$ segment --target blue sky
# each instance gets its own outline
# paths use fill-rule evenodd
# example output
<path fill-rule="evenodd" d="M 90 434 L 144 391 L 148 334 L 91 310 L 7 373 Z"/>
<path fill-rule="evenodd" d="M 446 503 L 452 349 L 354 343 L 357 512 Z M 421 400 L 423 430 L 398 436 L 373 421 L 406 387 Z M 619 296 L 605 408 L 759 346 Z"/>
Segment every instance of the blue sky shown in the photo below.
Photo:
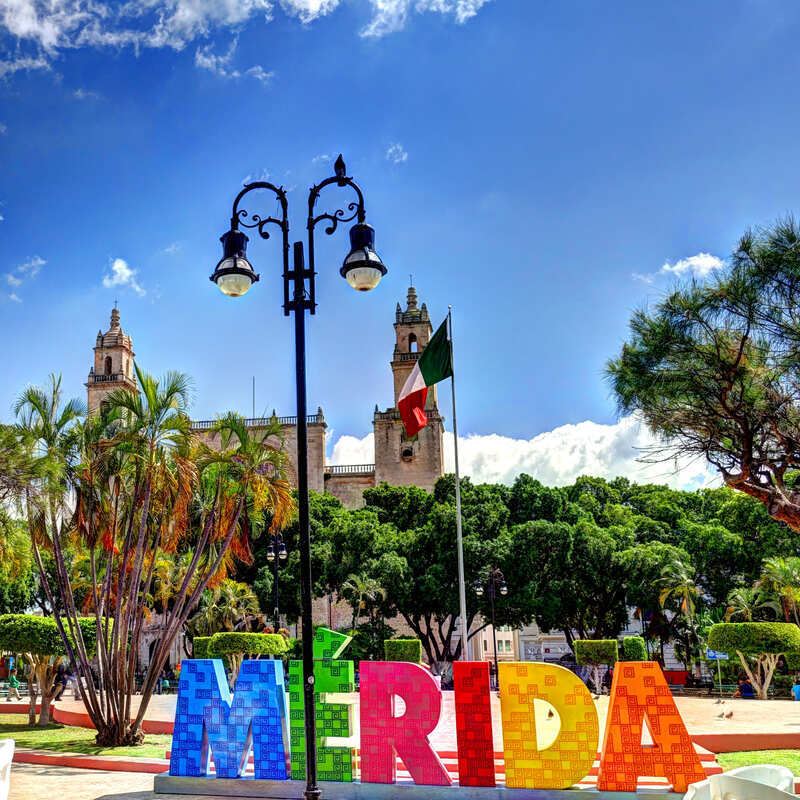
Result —
<path fill-rule="evenodd" d="M 797 157 L 800 6 L 790 0 L 628 3 L 551 0 L 148 0 L 126 4 L 65 0 L 0 0 L 0 419 L 10 420 L 13 398 L 25 384 L 62 371 L 69 393 L 82 395 L 96 330 L 106 327 L 115 296 L 142 367 L 155 373 L 178 368 L 196 379 L 195 416 L 206 418 L 228 408 L 251 412 L 251 376 L 256 375 L 258 411 L 294 412 L 292 326 L 282 315 L 278 242 L 251 241 L 250 256 L 263 279 L 244 299 L 227 300 L 209 282 L 233 198 L 244 180 L 266 176 L 290 189 L 293 235 L 302 236 L 308 187 L 331 174 L 330 158 L 341 152 L 366 195 L 368 217 L 390 272 L 375 292 L 356 295 L 337 274 L 348 245 L 344 230 L 318 244 L 318 314 L 309 321 L 309 403 L 324 408 L 341 461 L 368 456 L 372 409 L 390 405 L 394 307 L 406 294 L 409 272 L 436 322 L 454 305 L 461 433 L 471 435 L 473 474 L 507 479 L 523 467 L 549 481 L 565 479 L 552 460 L 573 452 L 570 462 L 598 472 L 635 470 L 633 445 L 647 437 L 618 419 L 601 370 L 625 338 L 630 310 L 662 293 L 676 277 L 713 272 L 747 227 L 799 209 L 800 161 Z M 586 424 L 604 443 L 588 447 Z M 330 210 L 347 197 L 329 192 Z"/>

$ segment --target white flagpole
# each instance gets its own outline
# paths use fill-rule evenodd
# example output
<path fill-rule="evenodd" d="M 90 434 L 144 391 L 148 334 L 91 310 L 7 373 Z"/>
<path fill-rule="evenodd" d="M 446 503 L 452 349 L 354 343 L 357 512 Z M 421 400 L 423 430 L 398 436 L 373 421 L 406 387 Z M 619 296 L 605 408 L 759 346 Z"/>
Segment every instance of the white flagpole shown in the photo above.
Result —
<path fill-rule="evenodd" d="M 452 307 L 451 304 L 448 308 L 449 337 L 451 360 L 451 383 L 455 464 L 455 483 L 457 518 L 456 516 L 459 590 L 460 619 L 461 637 L 461 661 L 470 660 L 467 650 L 468 642 L 468 635 L 465 584 L 462 525 L 460 482 L 458 451 L 458 437 L 453 360 L 453 338 Z"/>

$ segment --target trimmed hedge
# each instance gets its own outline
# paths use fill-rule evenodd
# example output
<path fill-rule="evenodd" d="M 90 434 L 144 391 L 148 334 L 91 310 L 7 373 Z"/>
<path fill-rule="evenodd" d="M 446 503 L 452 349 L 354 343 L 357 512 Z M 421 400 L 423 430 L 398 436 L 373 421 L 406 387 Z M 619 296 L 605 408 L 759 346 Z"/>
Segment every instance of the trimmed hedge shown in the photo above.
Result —
<path fill-rule="evenodd" d="M 212 637 L 202 637 L 196 636 L 192 642 L 193 648 L 192 659 L 205 659 L 209 658 L 209 646 Z"/>
<path fill-rule="evenodd" d="M 422 663 L 422 644 L 420 640 L 416 638 L 396 638 L 398 639 L 384 640 L 384 653 L 386 661 Z"/>
<path fill-rule="evenodd" d="M 645 661 L 649 660 L 644 639 L 639 636 L 630 636 L 628 637 L 623 637 L 622 644 L 623 657 L 625 661 Z"/>
<path fill-rule="evenodd" d="M 24 652 L 41 657 L 59 656 L 66 655 L 56 622 L 54 618 L 25 614 L 8 614 L 0 616 L 0 650 L 8 652 L 19 653 Z M 79 623 L 85 647 L 90 656 L 94 651 L 96 646 L 96 622 L 94 618 L 79 618 Z M 65 630 L 69 633 L 69 628 L 66 621 L 64 621 Z"/>
<path fill-rule="evenodd" d="M 586 665 L 595 666 L 603 664 L 608 665 L 612 665 L 618 661 L 618 642 L 615 640 L 599 640 L 586 639 L 582 640 L 574 640 L 576 662 L 581 665 Z"/>
<path fill-rule="evenodd" d="M 712 626 L 708 636 L 708 647 L 715 650 L 725 652 L 731 657 L 738 651 L 746 655 L 756 656 L 765 654 L 800 653 L 800 628 L 793 623 L 769 622 L 745 622 L 741 623 L 720 623 Z"/>
<path fill-rule="evenodd" d="M 288 650 L 288 645 L 285 638 L 279 634 L 242 633 L 228 632 L 221 632 L 211 637 L 207 649 L 207 653 L 212 656 L 221 656 L 227 654 L 260 655 L 267 655 L 280 656 Z"/>

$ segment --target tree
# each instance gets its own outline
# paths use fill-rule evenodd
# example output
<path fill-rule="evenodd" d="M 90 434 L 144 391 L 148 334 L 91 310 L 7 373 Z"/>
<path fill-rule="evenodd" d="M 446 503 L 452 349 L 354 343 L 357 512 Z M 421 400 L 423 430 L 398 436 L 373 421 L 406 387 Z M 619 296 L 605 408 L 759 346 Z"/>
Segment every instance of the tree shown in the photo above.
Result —
<path fill-rule="evenodd" d="M 781 606 L 775 601 L 751 588 L 745 587 L 740 587 L 731 591 L 727 599 L 727 606 L 724 621 L 729 622 L 735 617 L 742 622 L 753 622 L 763 618 L 764 612 L 770 610 L 778 614 L 782 613 Z"/>
<path fill-rule="evenodd" d="M 229 413 L 220 419 L 216 427 L 222 449 L 215 452 L 193 440 L 186 410 L 190 383 L 185 376 L 171 372 L 159 381 L 135 367 L 141 393 L 118 389 L 107 396 L 107 407 L 79 422 L 81 409 L 74 401 L 61 406 L 59 381 L 54 379 L 50 392 L 28 388 L 17 403 L 20 425 L 53 465 L 46 478 L 27 486 L 24 497 L 36 565 L 51 607 L 63 606 L 64 618 L 54 617 L 71 663 L 81 677 L 83 701 L 97 731 L 98 745 L 138 744 L 142 739 L 141 724 L 172 643 L 207 587 L 223 581 L 235 558 L 249 559 L 250 517 L 268 512 L 276 529 L 287 522 L 294 508 L 285 476 L 286 454 L 268 439 L 280 435 L 278 424 L 252 434 L 241 417 Z M 191 559 L 165 614 L 163 635 L 156 645 L 135 715 L 131 707 L 138 647 L 145 624 L 155 569 L 161 555 L 192 551 Z M 98 635 L 99 688 L 94 687 L 88 650 L 77 621 L 79 613 L 67 559 L 70 544 L 88 555 L 90 602 Z M 57 578 L 52 582 L 43 555 L 52 554 Z"/>
<path fill-rule="evenodd" d="M 771 594 L 778 600 L 783 616 L 787 622 L 792 621 L 800 626 L 800 619 L 798 615 L 798 601 L 800 601 L 800 558 L 796 557 L 785 558 L 779 557 L 767 558 L 763 563 L 761 575 L 754 588 Z"/>
<path fill-rule="evenodd" d="M 771 516 L 800 531 L 800 492 L 790 471 L 800 468 L 800 358 L 800 229 L 793 218 L 783 219 L 768 228 L 748 231 L 741 239 L 728 266 L 704 283 L 693 282 L 672 292 L 651 311 L 636 311 L 630 323 L 631 335 L 619 356 L 606 367 L 621 410 L 640 414 L 651 430 L 663 438 L 656 457 L 703 457 L 718 469 L 727 485 L 761 501 Z"/>
<path fill-rule="evenodd" d="M 376 579 L 367 576 L 352 574 L 341 586 L 340 593 L 351 605 L 353 609 L 352 629 L 356 630 L 358 617 L 370 607 L 374 607 L 384 597 L 384 591 Z"/>
<path fill-rule="evenodd" d="M 700 593 L 693 576 L 695 572 L 690 562 L 682 560 L 677 560 L 664 567 L 659 583 L 660 587 L 659 601 L 663 609 L 671 601 L 677 605 L 678 620 L 683 620 L 683 640 L 678 654 L 682 659 L 687 671 L 698 654 L 699 642 L 695 621 L 696 601 Z"/>
<path fill-rule="evenodd" d="M 622 643 L 623 655 L 625 661 L 648 661 L 649 659 L 646 647 L 645 641 L 642 637 L 636 636 L 623 637 Z"/>
<path fill-rule="evenodd" d="M 745 622 L 743 623 L 723 623 L 715 625 L 711 628 L 708 638 L 708 646 L 712 649 L 728 653 L 734 652 L 738 655 L 743 668 L 760 699 L 767 699 L 768 691 L 779 656 L 800 653 L 800 630 L 794 623 L 764 622 Z"/>
<path fill-rule="evenodd" d="M 208 643 L 208 654 L 212 657 L 227 657 L 230 668 L 230 686 L 234 688 L 242 662 L 246 656 L 255 657 L 260 655 L 279 656 L 287 652 L 289 648 L 285 636 L 277 634 L 220 632 L 214 635 Z"/>
<path fill-rule="evenodd" d="M 618 644 L 616 640 L 602 640 L 580 639 L 574 642 L 575 657 L 577 664 L 591 666 L 593 671 L 593 682 L 595 691 L 601 694 L 602 688 L 599 676 L 599 670 L 601 665 L 611 666 L 618 661 Z"/>
<path fill-rule="evenodd" d="M 187 627 L 196 635 L 209 636 L 222 631 L 233 631 L 246 624 L 254 617 L 262 617 L 258 599 L 248 584 L 226 579 L 218 586 L 205 592 L 201 598 L 199 610 L 188 620 Z"/>
<path fill-rule="evenodd" d="M 40 713 L 38 724 L 43 727 L 49 724 L 51 703 L 58 688 L 55 683 L 58 668 L 65 658 L 63 645 L 56 622 L 53 618 L 21 614 L 7 614 L 0 617 L 0 650 L 11 653 L 22 653 L 30 668 L 29 683 L 29 724 L 34 724 L 35 720 L 37 696 L 41 696 Z M 95 625 L 93 619 L 83 618 L 78 620 L 83 638 L 91 653 L 94 648 Z"/>

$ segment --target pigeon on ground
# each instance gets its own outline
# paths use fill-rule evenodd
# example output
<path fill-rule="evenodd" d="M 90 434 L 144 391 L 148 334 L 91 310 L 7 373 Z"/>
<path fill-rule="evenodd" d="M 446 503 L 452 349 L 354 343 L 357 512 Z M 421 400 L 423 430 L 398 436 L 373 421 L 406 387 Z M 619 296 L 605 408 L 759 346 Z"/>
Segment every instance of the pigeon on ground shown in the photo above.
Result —
<path fill-rule="evenodd" d="M 725 718 L 728 719 L 732 718 L 733 716 L 733 709 L 725 714 Z"/>
<path fill-rule="evenodd" d="M 717 716 L 717 718 L 723 718 L 725 716 L 724 712 L 722 712 L 715 716 Z"/>

